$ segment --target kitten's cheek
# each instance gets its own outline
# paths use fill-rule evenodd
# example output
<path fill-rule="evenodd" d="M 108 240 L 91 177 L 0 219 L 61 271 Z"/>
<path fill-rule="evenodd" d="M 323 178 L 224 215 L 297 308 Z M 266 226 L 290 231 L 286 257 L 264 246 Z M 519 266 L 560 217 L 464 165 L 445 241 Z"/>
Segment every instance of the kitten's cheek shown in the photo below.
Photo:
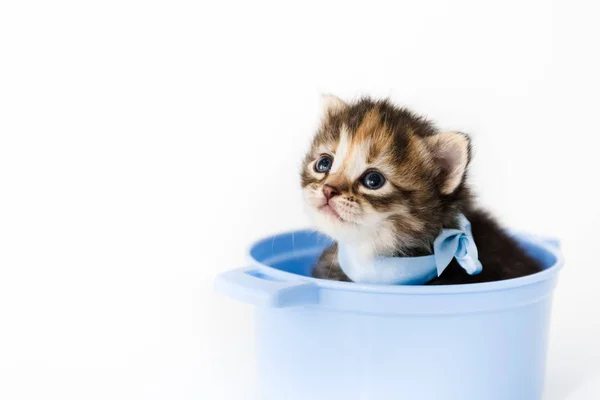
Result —
<path fill-rule="evenodd" d="M 372 206 L 368 205 L 363 205 L 361 216 L 363 220 L 363 222 L 368 224 L 373 223 L 373 222 L 382 220 L 384 217 L 384 215 L 376 211 Z"/>
<path fill-rule="evenodd" d="M 316 190 L 310 189 L 305 189 L 303 192 L 305 203 L 310 206 L 316 208 L 318 208 L 324 204 L 324 198 L 320 192 Z"/>

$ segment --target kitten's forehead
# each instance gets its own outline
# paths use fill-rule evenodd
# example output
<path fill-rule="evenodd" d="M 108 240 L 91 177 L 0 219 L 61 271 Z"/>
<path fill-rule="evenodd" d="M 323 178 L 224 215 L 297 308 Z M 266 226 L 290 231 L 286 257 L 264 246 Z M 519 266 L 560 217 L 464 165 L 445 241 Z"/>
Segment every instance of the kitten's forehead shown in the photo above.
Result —
<path fill-rule="evenodd" d="M 313 163 L 323 154 L 330 154 L 334 157 L 331 173 L 345 177 L 350 188 L 368 169 L 376 169 L 382 172 L 393 184 L 407 190 L 416 190 L 424 186 L 423 176 L 431 162 L 431 157 L 423 142 L 423 138 L 436 133 L 434 127 L 425 120 L 404 109 L 398 108 L 386 101 L 375 101 L 364 99 L 349 105 L 345 109 L 326 114 L 322 125 L 313 142 L 311 156 L 307 159 L 307 163 Z M 308 170 L 306 181 L 319 180 L 318 176 Z M 375 195 L 384 195 L 380 191 Z"/>
<path fill-rule="evenodd" d="M 339 138 L 333 151 L 334 161 L 331 171 L 332 174 L 343 174 L 348 180 L 356 180 L 370 168 L 375 168 L 389 171 L 390 158 L 386 156 L 386 151 L 377 151 L 378 147 L 374 139 L 368 136 L 351 135 L 347 126 L 341 126 Z"/>
<path fill-rule="evenodd" d="M 341 122 L 334 135 L 329 136 L 330 140 L 320 143 L 317 150 L 319 154 L 328 153 L 334 155 L 334 162 L 330 173 L 343 175 L 350 181 L 354 181 L 361 177 L 370 168 L 379 170 L 389 177 L 396 175 L 398 165 L 394 165 L 394 161 L 398 159 L 398 153 L 403 151 L 395 140 L 394 134 L 386 124 L 384 119 L 377 109 L 372 109 L 364 113 L 360 123 L 356 123 L 356 118 Z M 351 129 L 354 122 L 355 128 Z"/>

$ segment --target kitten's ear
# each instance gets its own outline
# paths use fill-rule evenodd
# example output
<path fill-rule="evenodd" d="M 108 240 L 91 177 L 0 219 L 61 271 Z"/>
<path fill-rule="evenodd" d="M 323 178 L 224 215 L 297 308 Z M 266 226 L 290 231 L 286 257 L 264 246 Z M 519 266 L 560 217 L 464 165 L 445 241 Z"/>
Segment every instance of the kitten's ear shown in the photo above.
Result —
<path fill-rule="evenodd" d="M 333 114 L 341 110 L 347 106 L 345 102 L 339 98 L 333 95 L 329 94 L 322 94 L 323 113 L 324 115 Z"/>
<path fill-rule="evenodd" d="M 464 179 L 466 170 L 470 159 L 470 153 L 471 147 L 469 137 L 465 134 L 458 132 L 443 132 L 431 136 L 425 137 L 424 140 L 434 159 L 434 162 L 441 173 L 442 182 L 441 193 L 448 195 L 454 192 Z"/>

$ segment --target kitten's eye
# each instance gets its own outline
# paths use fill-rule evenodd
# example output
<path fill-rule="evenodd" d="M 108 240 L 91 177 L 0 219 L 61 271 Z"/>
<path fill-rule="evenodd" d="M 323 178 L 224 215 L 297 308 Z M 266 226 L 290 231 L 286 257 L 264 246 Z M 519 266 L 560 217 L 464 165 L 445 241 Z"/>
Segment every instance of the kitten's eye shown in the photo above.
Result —
<path fill-rule="evenodd" d="M 315 168 L 314 166 L 315 171 L 319 173 L 323 173 L 328 172 L 331 168 L 333 163 L 333 159 L 329 156 L 324 155 L 326 156 L 322 156 L 315 164 Z"/>
<path fill-rule="evenodd" d="M 374 190 L 381 188 L 385 183 L 385 177 L 380 173 L 376 171 L 371 171 L 366 173 L 361 180 L 361 182 L 365 187 L 369 189 Z"/>

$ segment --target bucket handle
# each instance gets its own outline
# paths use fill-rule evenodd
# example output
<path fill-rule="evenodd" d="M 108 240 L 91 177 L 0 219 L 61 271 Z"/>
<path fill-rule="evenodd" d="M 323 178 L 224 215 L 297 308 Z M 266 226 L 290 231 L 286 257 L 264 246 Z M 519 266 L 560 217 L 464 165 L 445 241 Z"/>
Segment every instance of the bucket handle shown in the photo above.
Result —
<path fill-rule="evenodd" d="M 215 287 L 216 291 L 240 301 L 262 307 L 269 307 L 273 308 L 288 307 L 302 305 L 317 304 L 319 300 L 319 290 L 318 286 L 310 282 L 302 281 L 280 281 L 274 280 L 252 268 L 240 268 L 223 273 L 218 276 L 215 282 Z"/>

